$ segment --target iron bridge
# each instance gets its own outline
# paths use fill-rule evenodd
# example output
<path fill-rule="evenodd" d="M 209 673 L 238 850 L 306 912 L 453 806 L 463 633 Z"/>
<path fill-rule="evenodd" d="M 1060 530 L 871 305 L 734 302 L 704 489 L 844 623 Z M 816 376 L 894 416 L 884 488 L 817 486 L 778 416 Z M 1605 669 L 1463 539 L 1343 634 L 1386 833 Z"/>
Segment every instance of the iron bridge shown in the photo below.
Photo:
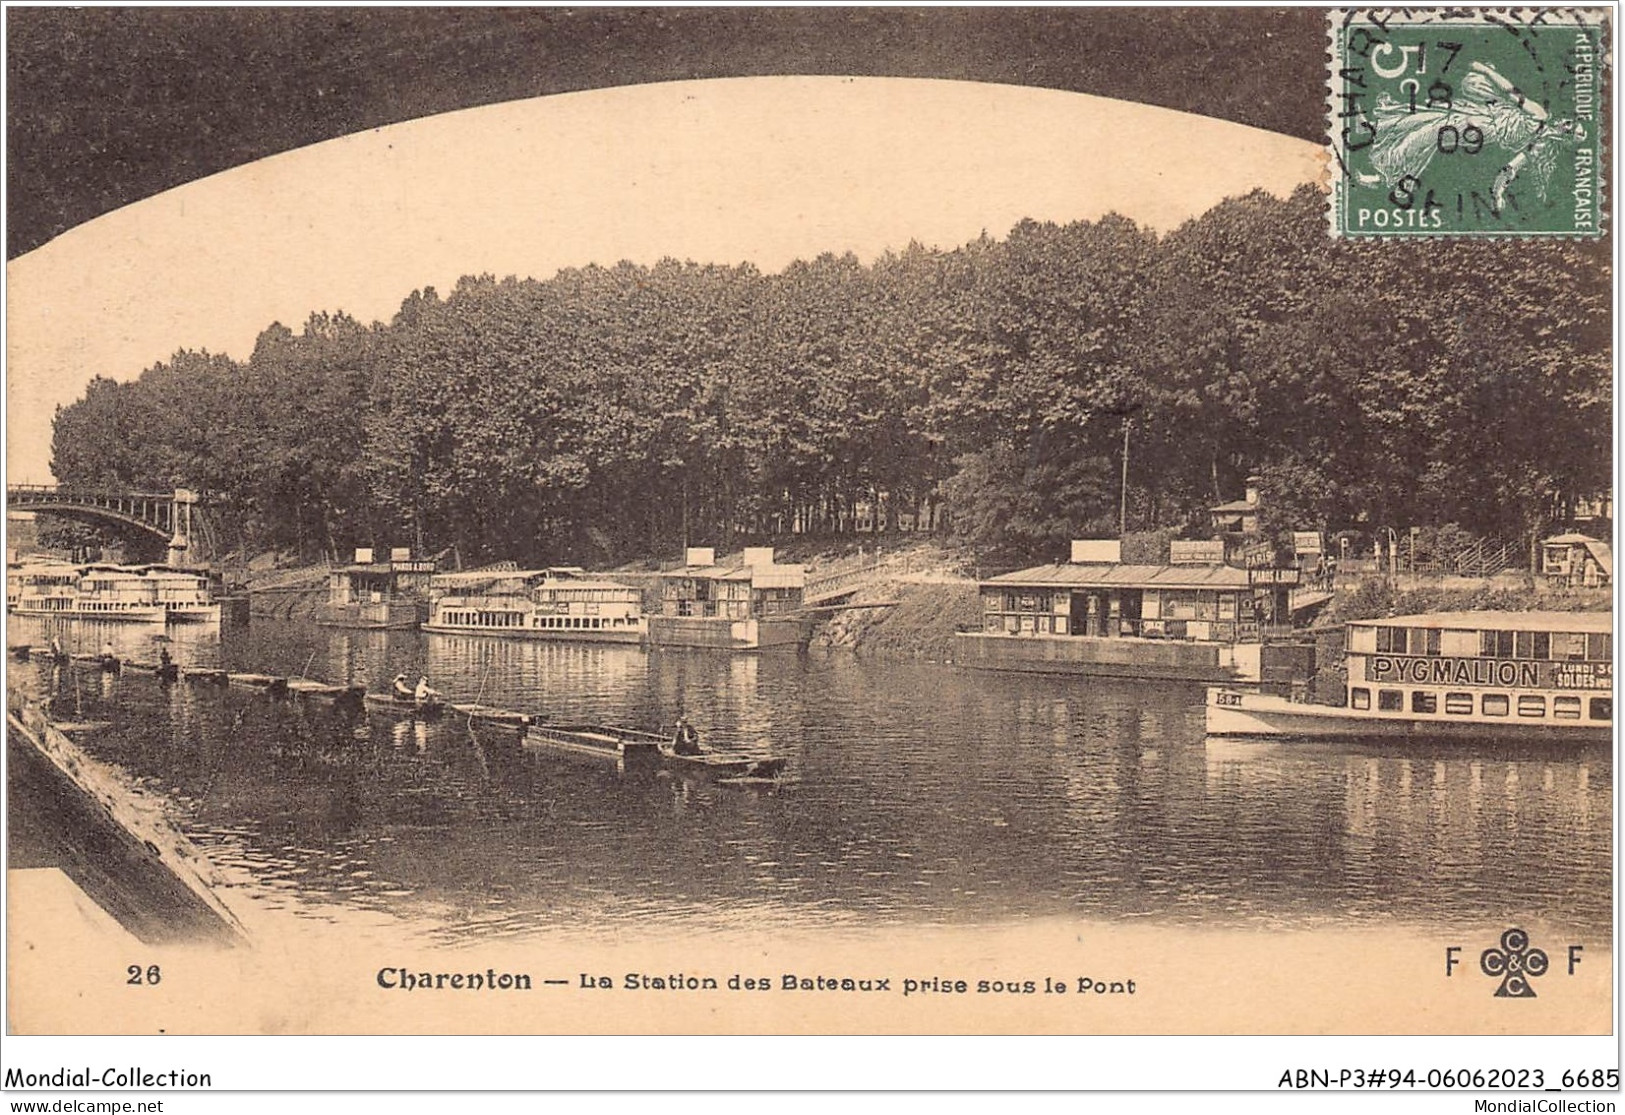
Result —
<path fill-rule="evenodd" d="M 47 513 L 80 520 L 115 523 L 161 540 L 167 546 L 169 563 L 196 565 L 207 561 L 215 551 L 213 533 L 206 516 L 198 506 L 200 498 L 192 491 L 179 488 L 165 492 L 118 491 L 48 485 L 8 485 L 6 495 L 7 510 Z"/>

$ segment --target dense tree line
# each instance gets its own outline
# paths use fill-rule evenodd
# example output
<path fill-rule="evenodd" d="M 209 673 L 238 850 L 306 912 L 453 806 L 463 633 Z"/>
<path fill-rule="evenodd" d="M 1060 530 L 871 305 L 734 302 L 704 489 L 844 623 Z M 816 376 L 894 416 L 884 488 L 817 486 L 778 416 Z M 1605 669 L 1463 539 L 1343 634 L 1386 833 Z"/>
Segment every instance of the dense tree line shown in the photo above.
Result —
<path fill-rule="evenodd" d="M 246 361 L 186 350 L 124 384 L 103 377 L 55 417 L 53 469 L 61 482 L 203 489 L 236 547 L 292 547 L 309 556 L 394 540 L 482 559 L 609 562 L 785 532 L 847 529 L 866 507 L 887 523 L 946 508 L 956 529 L 988 547 L 1053 559 L 1071 536 L 1116 534 L 1125 443 L 1129 529 L 1201 528 L 1205 506 L 1238 496 L 1249 472 L 1263 476 L 1270 530 L 1455 523 L 1472 532 L 1516 535 L 1543 528 L 1575 497 L 1609 486 L 1611 473 L 1610 289 L 1606 246 L 1546 241 L 1335 241 L 1327 235 L 1321 194 L 1306 188 L 1284 201 L 1261 193 L 1228 201 L 1162 238 L 1117 216 L 1060 226 L 1029 221 L 948 252 L 912 246 L 870 264 L 828 254 L 768 276 L 753 267 L 664 262 L 566 270 L 545 281 L 468 277 L 444 298 L 429 288 L 411 294 L 390 323 L 365 326 L 343 314 L 314 313 L 298 333 L 272 324 Z"/>

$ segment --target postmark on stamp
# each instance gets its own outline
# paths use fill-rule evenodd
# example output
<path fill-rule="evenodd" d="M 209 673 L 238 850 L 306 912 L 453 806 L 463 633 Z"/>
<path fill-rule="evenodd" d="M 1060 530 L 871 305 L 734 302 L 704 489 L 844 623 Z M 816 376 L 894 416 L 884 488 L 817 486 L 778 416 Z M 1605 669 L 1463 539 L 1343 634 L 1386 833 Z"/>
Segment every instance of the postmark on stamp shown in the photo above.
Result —
<path fill-rule="evenodd" d="M 1580 9 L 1370 9 L 1330 12 L 1329 144 L 1334 162 L 1330 217 L 1334 237 L 1453 236 L 1601 236 L 1603 189 L 1603 87 L 1608 39 L 1605 12 Z"/>

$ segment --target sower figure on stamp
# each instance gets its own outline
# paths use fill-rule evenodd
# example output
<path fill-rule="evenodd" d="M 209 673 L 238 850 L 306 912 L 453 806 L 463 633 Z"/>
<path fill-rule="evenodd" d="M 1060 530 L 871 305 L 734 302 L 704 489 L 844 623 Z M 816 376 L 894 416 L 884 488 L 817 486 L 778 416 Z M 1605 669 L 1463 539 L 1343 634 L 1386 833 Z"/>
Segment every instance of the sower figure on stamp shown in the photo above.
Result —
<path fill-rule="evenodd" d="M 1510 155 L 1493 180 L 1491 192 L 1497 211 L 1506 209 L 1508 190 L 1527 168 L 1538 196 L 1544 201 L 1557 155 L 1557 143 L 1572 143 L 1585 137 L 1584 127 L 1573 120 L 1551 121 L 1547 110 L 1521 92 L 1489 63 L 1474 61 L 1453 98 L 1420 106 L 1402 104 L 1385 95 L 1376 106 L 1378 130 L 1370 158 L 1377 175 L 1360 175 L 1367 184 L 1393 185 L 1421 177 L 1441 149 L 1441 128 L 1470 154 L 1489 145 Z"/>

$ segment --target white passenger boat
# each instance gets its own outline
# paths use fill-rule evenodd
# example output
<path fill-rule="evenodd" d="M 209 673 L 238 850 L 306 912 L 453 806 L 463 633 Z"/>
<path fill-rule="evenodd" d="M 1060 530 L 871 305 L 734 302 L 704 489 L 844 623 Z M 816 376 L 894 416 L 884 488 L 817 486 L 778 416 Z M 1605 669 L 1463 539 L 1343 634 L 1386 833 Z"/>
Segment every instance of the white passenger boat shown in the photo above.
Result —
<path fill-rule="evenodd" d="M 7 565 L 7 606 L 10 613 L 21 615 L 50 616 L 72 616 L 80 598 L 80 585 L 85 571 L 83 567 L 63 562 L 44 561 Z M 163 616 L 147 601 L 142 601 L 144 613 L 136 618 L 161 620 Z"/>
<path fill-rule="evenodd" d="M 144 576 L 152 583 L 157 601 L 164 610 L 166 621 L 173 623 L 217 623 L 221 617 L 221 604 L 213 599 L 209 578 L 200 571 L 160 566 L 150 566 L 145 569 Z"/>
<path fill-rule="evenodd" d="M 640 644 L 648 631 L 639 588 L 592 577 L 577 567 L 555 567 L 538 570 L 499 569 L 437 575 L 432 581 L 430 620 L 422 626 L 427 632 L 491 635 L 517 638 Z"/>
<path fill-rule="evenodd" d="M 1608 741 L 1612 732 L 1612 616 L 1607 613 L 1530 612 L 1518 613 L 1484 611 L 1411 615 L 1351 622 L 1347 629 L 1345 706 L 1310 704 L 1232 687 L 1209 688 L 1205 713 L 1208 736 L 1231 738 L 1366 739 L 1370 738 L 1509 739 L 1545 741 Z"/>
<path fill-rule="evenodd" d="M 128 566 L 108 564 L 81 566 L 58 562 L 25 563 L 8 567 L 7 590 L 8 610 L 18 615 L 131 622 L 212 622 L 220 619 L 220 605 L 212 599 L 208 578 L 195 571 L 164 566 Z"/>
<path fill-rule="evenodd" d="M 7 609 L 17 615 L 138 622 L 208 622 L 220 619 L 220 605 L 212 600 L 208 578 L 194 571 L 162 566 L 128 566 L 105 564 L 79 566 L 56 562 L 19 564 L 8 568 Z"/>

